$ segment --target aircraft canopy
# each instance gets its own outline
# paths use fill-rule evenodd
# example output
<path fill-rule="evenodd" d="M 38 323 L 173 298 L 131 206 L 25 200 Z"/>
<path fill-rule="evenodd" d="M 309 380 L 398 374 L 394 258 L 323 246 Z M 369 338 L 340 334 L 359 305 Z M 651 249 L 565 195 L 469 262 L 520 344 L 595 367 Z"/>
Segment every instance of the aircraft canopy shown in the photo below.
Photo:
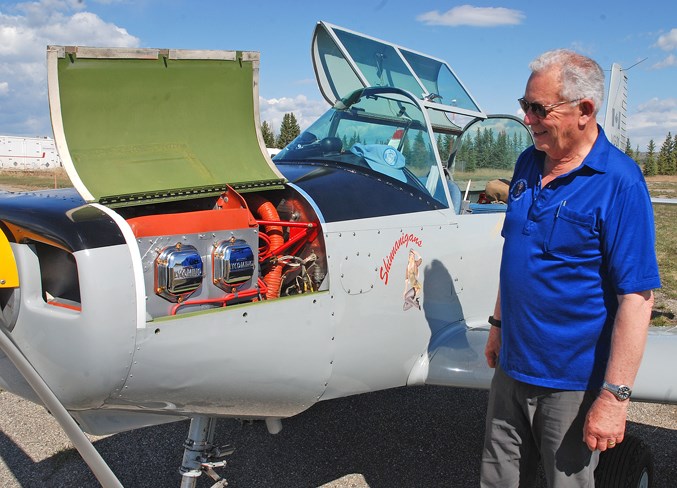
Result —
<path fill-rule="evenodd" d="M 315 29 L 312 46 L 312 56 L 319 87 L 325 99 L 332 104 L 360 87 L 392 87 L 406 90 L 421 100 L 427 109 L 433 127 L 444 130 L 459 131 L 459 127 L 454 123 L 452 113 L 483 118 L 487 117 L 446 62 L 399 46 L 338 27 L 321 21 Z"/>

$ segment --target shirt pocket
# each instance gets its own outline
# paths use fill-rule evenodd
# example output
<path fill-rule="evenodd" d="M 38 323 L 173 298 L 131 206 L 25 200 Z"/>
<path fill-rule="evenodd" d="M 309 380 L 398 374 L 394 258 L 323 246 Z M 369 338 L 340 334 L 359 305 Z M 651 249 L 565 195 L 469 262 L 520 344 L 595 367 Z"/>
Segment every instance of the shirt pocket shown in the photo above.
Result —
<path fill-rule="evenodd" d="M 571 210 L 565 206 L 561 206 L 557 212 L 550 232 L 545 241 L 545 251 L 552 254 L 562 255 L 574 257 L 588 257 L 591 252 L 596 252 L 599 248 L 599 243 L 594 227 L 594 215 L 590 214 L 584 214 Z"/>

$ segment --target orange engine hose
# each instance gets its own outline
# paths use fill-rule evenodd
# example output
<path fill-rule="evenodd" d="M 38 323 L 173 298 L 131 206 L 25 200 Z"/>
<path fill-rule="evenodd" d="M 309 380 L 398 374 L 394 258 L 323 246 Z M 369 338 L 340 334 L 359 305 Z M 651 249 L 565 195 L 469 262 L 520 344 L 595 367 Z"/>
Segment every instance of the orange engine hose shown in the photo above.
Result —
<path fill-rule="evenodd" d="M 266 298 L 271 299 L 279 297 L 282 280 L 283 265 L 275 264 L 268 273 L 264 275 L 263 279 L 267 286 Z M 248 199 L 261 219 L 275 221 L 279 221 L 279 215 L 274 205 L 269 201 L 257 195 L 251 195 Z M 283 229 L 281 225 L 265 225 L 264 228 L 266 233 L 270 240 L 270 249 L 276 249 L 284 244 Z"/>

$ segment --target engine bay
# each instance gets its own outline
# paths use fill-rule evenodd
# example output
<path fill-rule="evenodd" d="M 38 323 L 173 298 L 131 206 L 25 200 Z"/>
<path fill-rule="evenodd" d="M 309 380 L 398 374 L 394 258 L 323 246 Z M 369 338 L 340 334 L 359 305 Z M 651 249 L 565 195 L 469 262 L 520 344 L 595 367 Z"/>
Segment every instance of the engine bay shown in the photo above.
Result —
<path fill-rule="evenodd" d="M 292 189 L 272 190 L 260 193 L 240 193 L 229 187 L 221 196 L 177 202 L 151 204 L 117 209 L 130 226 L 136 238 L 141 257 L 146 295 L 147 320 L 210 309 L 319 291 L 326 287 L 327 262 L 318 217 L 310 206 Z"/>

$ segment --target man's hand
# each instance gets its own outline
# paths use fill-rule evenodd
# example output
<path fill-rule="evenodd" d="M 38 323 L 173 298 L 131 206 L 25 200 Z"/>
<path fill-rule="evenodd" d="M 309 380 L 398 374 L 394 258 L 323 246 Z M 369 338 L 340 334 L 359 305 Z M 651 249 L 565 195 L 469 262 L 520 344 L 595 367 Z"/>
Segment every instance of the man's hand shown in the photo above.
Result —
<path fill-rule="evenodd" d="M 501 329 L 497 327 L 493 326 L 490 329 L 489 334 L 485 348 L 485 355 L 487 363 L 490 368 L 495 368 L 498 362 L 498 358 L 501 345 Z"/>
<path fill-rule="evenodd" d="M 595 400 L 587 414 L 583 435 L 583 439 L 591 451 L 597 450 L 604 451 L 609 448 L 613 448 L 617 444 L 623 441 L 624 437 L 627 412 L 629 401 L 619 401 L 610 393 L 603 390 L 598 398 Z"/>

